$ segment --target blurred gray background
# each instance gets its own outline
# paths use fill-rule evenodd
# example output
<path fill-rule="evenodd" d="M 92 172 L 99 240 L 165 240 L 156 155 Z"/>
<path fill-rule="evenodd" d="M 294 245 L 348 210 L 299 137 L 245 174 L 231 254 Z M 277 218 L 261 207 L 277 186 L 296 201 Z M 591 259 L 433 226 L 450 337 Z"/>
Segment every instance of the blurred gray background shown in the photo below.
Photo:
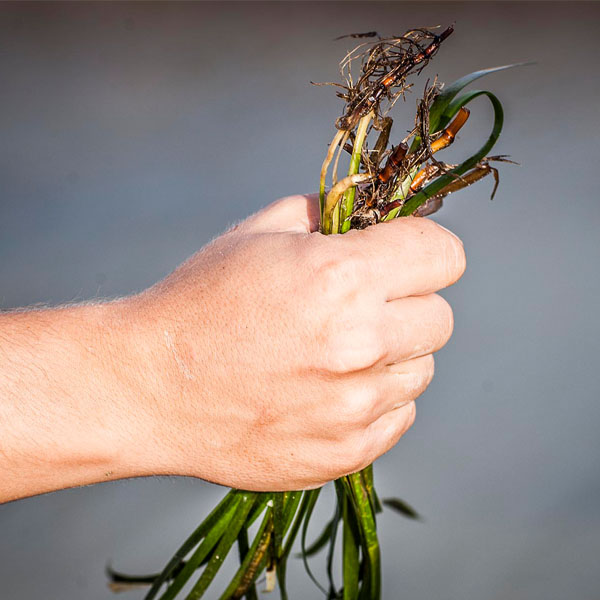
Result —
<path fill-rule="evenodd" d="M 0 308 L 128 294 L 152 284 L 227 226 L 283 194 L 315 191 L 320 164 L 342 106 L 330 88 L 312 88 L 310 81 L 337 80 L 337 62 L 352 42 L 331 40 L 344 33 L 369 30 L 396 35 L 411 27 L 456 24 L 456 30 L 425 73 L 448 81 L 476 69 L 525 60 L 538 60 L 538 65 L 501 73 L 477 83 L 501 96 L 506 110 L 506 128 L 494 153 L 509 153 L 521 166 L 501 166 L 501 186 L 494 202 L 490 202 L 491 178 L 450 199 L 435 218 L 464 238 L 469 268 L 460 283 L 445 292 L 455 311 L 454 339 L 438 354 L 436 379 L 418 402 L 417 425 L 375 467 L 381 495 L 400 495 L 421 510 L 426 521 L 414 524 L 389 513 L 381 516 L 385 599 L 537 600 L 600 598 L 600 384 L 599 380 L 600 208 L 598 189 L 599 4 L 557 3 L 247 3 L 0 4 Z M 0 598 L 110 599 L 103 571 L 106 562 L 134 573 L 157 570 L 225 490 L 196 480 L 161 478 L 110 483 L 33 498 L 0 507 Z M 464 155 L 488 134 L 490 111 L 484 98 L 473 104 L 473 116 L 452 156 Z M 290 567 L 292 598 L 320 598 L 298 561 Z M 412 125 L 416 94 L 397 110 L 396 133 Z M 330 516 L 326 499 L 316 521 Z M 423 74 L 414 88 L 420 93 L 426 80 Z"/>

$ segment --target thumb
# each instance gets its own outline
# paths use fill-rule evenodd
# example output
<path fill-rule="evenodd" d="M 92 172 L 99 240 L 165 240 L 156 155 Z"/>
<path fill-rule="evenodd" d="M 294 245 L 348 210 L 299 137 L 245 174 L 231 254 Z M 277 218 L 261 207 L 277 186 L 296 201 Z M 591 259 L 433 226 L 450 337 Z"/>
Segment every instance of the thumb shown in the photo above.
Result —
<path fill-rule="evenodd" d="M 309 233 L 318 230 L 319 224 L 319 207 L 318 194 L 309 194 L 305 195 L 295 195 L 282 198 L 274 202 L 248 218 L 242 225 L 244 229 L 256 233 L 279 232 Z"/>

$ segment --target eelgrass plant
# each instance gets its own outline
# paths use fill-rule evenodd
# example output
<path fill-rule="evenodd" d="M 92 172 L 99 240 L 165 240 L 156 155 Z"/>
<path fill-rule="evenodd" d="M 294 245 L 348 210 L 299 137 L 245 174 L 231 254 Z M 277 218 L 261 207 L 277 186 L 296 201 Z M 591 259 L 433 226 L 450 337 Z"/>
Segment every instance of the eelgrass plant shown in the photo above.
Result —
<path fill-rule="evenodd" d="M 510 65 L 473 72 L 446 86 L 428 82 L 418 105 L 414 128 L 394 147 L 387 148 L 393 123 L 387 112 L 411 87 L 406 78 L 420 73 L 454 30 L 450 27 L 438 34 L 429 29 L 413 29 L 398 37 L 380 38 L 374 33 L 347 36 L 367 39 L 346 55 L 340 66 L 344 83 L 337 85 L 345 106 L 321 169 L 320 186 L 321 234 L 342 234 L 353 228 L 363 228 L 382 221 L 410 215 L 423 216 L 438 210 L 444 197 L 493 173 L 495 181 L 492 197 L 498 184 L 498 171 L 489 163 L 507 160 L 505 156 L 488 156 L 503 127 L 503 111 L 500 101 L 491 91 L 463 91 L 468 84 L 490 73 L 516 66 Z M 116 590 L 149 585 L 145 600 L 172 600 L 185 592 L 186 600 L 202 599 L 234 545 L 239 553 L 239 566 L 224 589 L 210 591 L 210 598 L 256 600 L 256 580 L 265 571 L 268 592 L 278 584 L 281 600 L 287 600 L 286 569 L 295 542 L 300 535 L 301 556 L 309 574 L 328 599 L 373 600 L 381 599 L 381 559 L 375 519 L 384 504 L 409 518 L 418 518 L 416 511 L 400 499 L 379 500 L 375 490 L 372 466 L 334 481 L 336 500 L 334 515 L 317 539 L 307 545 L 308 526 L 321 490 L 262 493 L 231 490 L 183 544 L 159 574 L 131 577 L 110 570 L 111 586 Z M 456 166 L 441 161 L 433 155 L 452 143 L 470 115 L 466 106 L 479 97 L 488 98 L 494 111 L 491 135 L 477 152 Z M 327 586 L 315 580 L 307 560 L 327 546 Z M 334 582 L 334 560 L 339 528 L 341 532 L 342 587 Z M 347 175 L 340 179 L 336 176 L 342 153 L 350 153 Z M 373 131 L 379 132 L 372 150 L 368 148 L 368 138 Z M 360 71 L 355 79 L 350 72 L 355 63 L 360 63 Z M 332 170 L 329 191 L 327 177 L 331 166 Z"/>

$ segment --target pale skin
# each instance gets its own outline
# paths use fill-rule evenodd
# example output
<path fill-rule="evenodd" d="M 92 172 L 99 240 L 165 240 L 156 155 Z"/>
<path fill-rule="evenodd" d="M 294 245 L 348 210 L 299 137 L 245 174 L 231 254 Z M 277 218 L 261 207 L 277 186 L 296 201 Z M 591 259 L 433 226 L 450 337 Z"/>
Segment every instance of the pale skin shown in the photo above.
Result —
<path fill-rule="evenodd" d="M 118 301 L 41 310 L 8 312 L 0 315 L 0 502 L 111 479 L 157 475 L 193 476 L 228 486 L 258 491 L 313 488 L 364 467 L 394 446 L 415 420 L 415 400 L 431 382 L 434 370 L 433 354 L 447 342 L 453 329 L 452 310 L 436 292 L 458 280 L 466 267 L 463 246 L 456 236 L 426 218 L 404 218 L 341 235 L 324 236 L 317 232 L 316 199 L 311 196 L 291 196 L 274 203 L 210 243 L 158 284 L 139 294 Z"/>

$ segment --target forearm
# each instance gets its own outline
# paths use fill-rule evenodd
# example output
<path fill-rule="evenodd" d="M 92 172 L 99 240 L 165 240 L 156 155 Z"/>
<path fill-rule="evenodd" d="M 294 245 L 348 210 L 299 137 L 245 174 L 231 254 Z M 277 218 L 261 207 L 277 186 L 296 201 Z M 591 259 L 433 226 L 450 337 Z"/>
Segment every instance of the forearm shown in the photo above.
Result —
<path fill-rule="evenodd" d="M 132 387 L 127 379 L 134 370 L 130 364 L 128 373 L 120 363 L 133 355 L 127 343 L 130 324 L 124 302 L 77 306 L 55 309 L 0 314 L 0 502 L 72 486 L 136 475 L 136 466 L 131 450 L 136 432 L 135 419 L 131 419 Z"/>

